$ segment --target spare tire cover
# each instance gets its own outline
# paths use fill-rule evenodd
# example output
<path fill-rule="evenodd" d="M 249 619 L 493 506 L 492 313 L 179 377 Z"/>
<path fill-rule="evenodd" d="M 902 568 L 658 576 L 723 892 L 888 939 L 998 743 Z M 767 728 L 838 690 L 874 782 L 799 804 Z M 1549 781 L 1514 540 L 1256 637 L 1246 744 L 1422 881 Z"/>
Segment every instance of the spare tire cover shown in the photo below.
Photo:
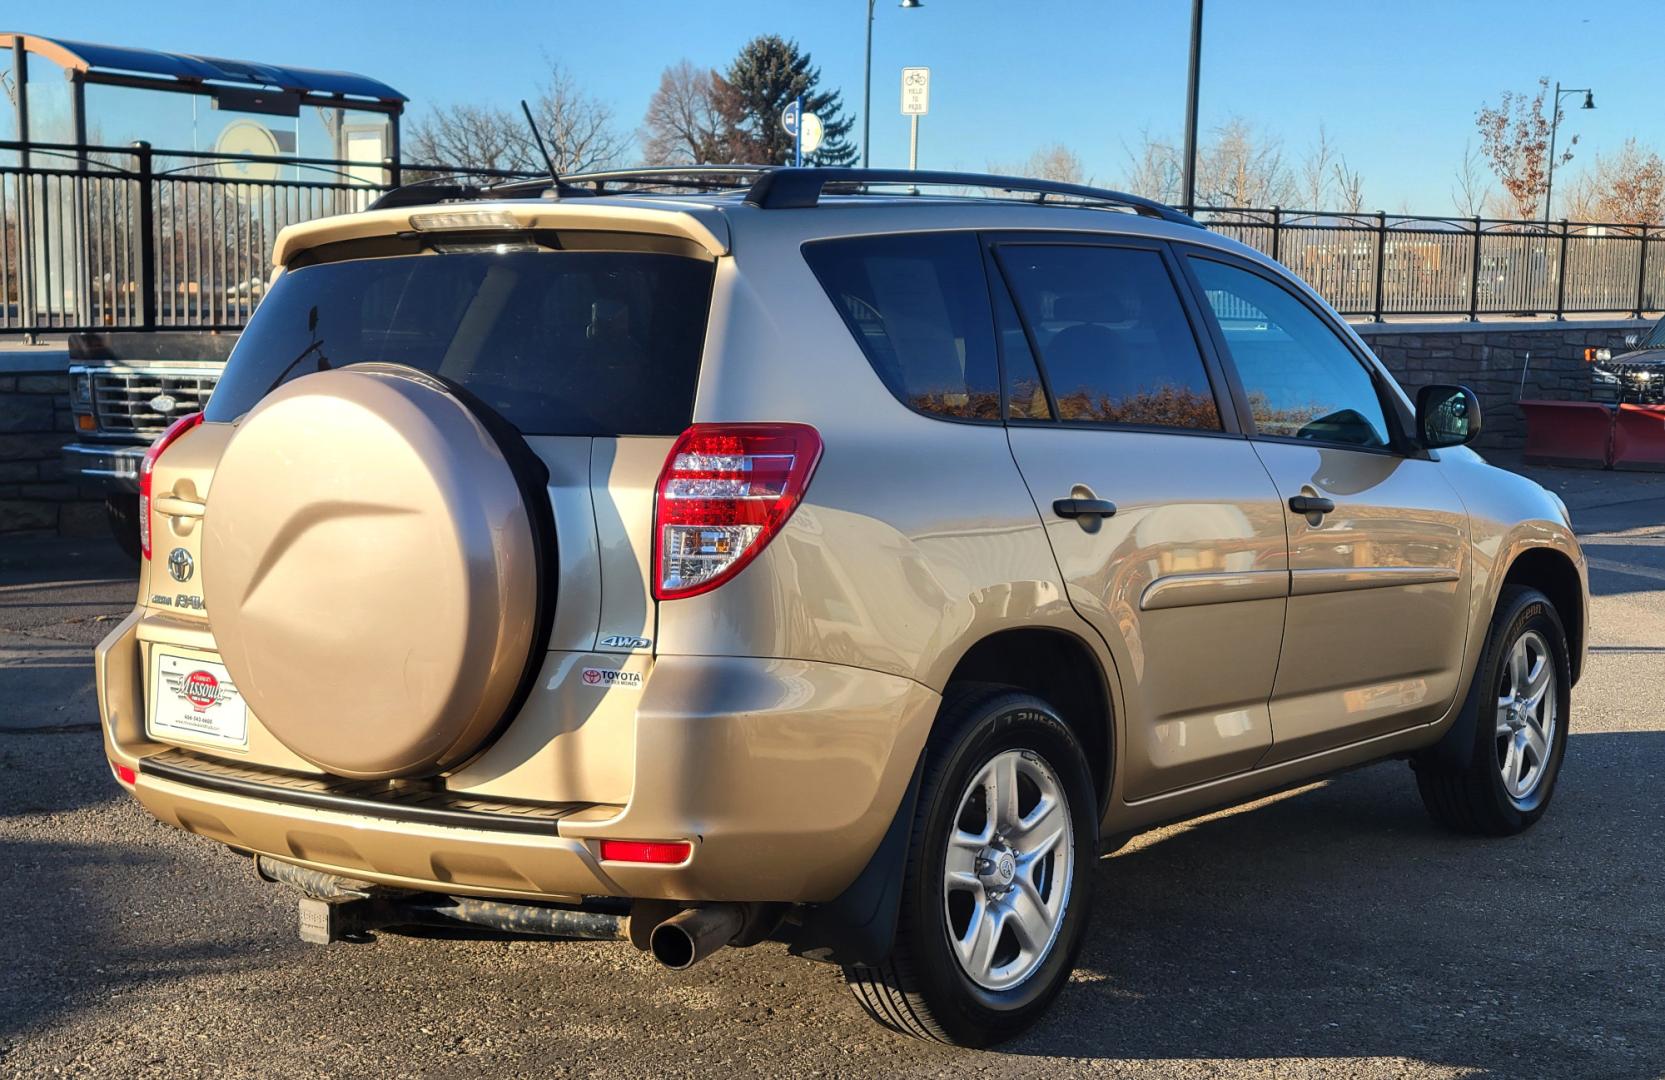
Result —
<path fill-rule="evenodd" d="M 531 515 L 505 453 L 468 405 L 441 382 L 402 366 L 365 364 L 306 375 L 272 392 L 241 420 L 214 473 L 205 511 L 202 562 L 204 601 L 221 657 L 254 715 L 284 745 L 325 771 L 355 778 L 386 778 L 438 772 L 467 758 L 495 728 L 516 693 L 535 641 L 537 558 Z"/>

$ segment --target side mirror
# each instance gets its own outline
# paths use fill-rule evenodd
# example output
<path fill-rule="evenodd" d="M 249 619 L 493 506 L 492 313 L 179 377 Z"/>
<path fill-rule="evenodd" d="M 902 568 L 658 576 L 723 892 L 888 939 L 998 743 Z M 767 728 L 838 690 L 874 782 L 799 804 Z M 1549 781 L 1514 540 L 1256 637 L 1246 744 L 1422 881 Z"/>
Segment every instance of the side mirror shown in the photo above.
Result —
<path fill-rule="evenodd" d="M 1466 444 L 1478 436 L 1482 428 L 1481 408 L 1477 395 L 1464 385 L 1428 385 L 1418 391 L 1416 401 L 1417 440 L 1426 448 L 1435 449 Z"/>

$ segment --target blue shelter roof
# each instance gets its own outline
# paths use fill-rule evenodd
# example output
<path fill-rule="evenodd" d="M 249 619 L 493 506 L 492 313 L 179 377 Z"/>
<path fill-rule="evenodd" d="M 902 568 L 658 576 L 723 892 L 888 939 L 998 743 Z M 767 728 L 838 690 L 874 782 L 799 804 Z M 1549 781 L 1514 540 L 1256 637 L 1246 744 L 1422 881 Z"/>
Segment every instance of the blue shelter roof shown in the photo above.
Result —
<path fill-rule="evenodd" d="M 0 31 L 0 48 L 10 49 L 14 41 L 21 38 L 27 51 L 44 56 L 67 69 L 99 73 L 129 73 L 223 86 L 274 88 L 289 91 L 373 99 L 382 102 L 405 102 L 408 98 L 383 82 L 355 73 L 301 68 L 121 46 L 105 45 Z"/>

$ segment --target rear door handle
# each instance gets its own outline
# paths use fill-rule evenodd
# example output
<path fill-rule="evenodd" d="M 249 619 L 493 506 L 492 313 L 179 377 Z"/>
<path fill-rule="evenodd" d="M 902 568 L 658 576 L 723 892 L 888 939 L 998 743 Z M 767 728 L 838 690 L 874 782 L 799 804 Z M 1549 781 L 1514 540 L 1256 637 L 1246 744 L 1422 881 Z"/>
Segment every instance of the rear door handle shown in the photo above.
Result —
<path fill-rule="evenodd" d="M 1054 511 L 1058 516 L 1068 518 L 1093 517 L 1111 517 L 1118 511 L 1116 505 L 1108 500 L 1093 498 L 1062 498 L 1054 501 L 1053 506 Z"/>
<path fill-rule="evenodd" d="M 177 517 L 202 517 L 205 510 L 205 503 L 171 494 L 157 496 L 153 502 L 153 508 L 158 515 Z"/>
<path fill-rule="evenodd" d="M 1335 505 L 1332 500 L 1321 496 L 1297 495 L 1289 498 L 1288 505 L 1291 511 L 1300 514 L 1314 514 L 1323 515 L 1334 511 Z"/>

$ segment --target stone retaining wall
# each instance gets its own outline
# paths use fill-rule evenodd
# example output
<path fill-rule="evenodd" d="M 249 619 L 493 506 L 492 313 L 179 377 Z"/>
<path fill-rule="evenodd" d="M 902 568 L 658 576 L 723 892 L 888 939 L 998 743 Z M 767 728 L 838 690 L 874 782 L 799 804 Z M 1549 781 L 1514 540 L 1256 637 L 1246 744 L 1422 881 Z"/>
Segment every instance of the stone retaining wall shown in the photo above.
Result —
<path fill-rule="evenodd" d="M 20 363 L 20 352 L 0 354 L 7 362 L 0 370 L 0 533 L 53 532 L 63 535 L 99 535 L 106 529 L 101 492 L 63 471 L 59 449 L 73 438 L 66 354 L 42 349 L 40 354 Z M 37 365 L 45 370 L 26 370 Z"/>
<path fill-rule="evenodd" d="M 1519 450 L 1525 443 L 1525 424 L 1517 400 L 1589 400 L 1589 370 L 1583 358 L 1586 347 L 1608 347 L 1620 353 L 1626 334 L 1644 332 L 1651 323 L 1637 320 L 1571 320 L 1562 322 L 1371 324 L 1354 327 L 1413 397 L 1418 387 L 1434 383 L 1462 383 L 1474 390 L 1481 398 L 1484 427 L 1478 446 Z"/>

